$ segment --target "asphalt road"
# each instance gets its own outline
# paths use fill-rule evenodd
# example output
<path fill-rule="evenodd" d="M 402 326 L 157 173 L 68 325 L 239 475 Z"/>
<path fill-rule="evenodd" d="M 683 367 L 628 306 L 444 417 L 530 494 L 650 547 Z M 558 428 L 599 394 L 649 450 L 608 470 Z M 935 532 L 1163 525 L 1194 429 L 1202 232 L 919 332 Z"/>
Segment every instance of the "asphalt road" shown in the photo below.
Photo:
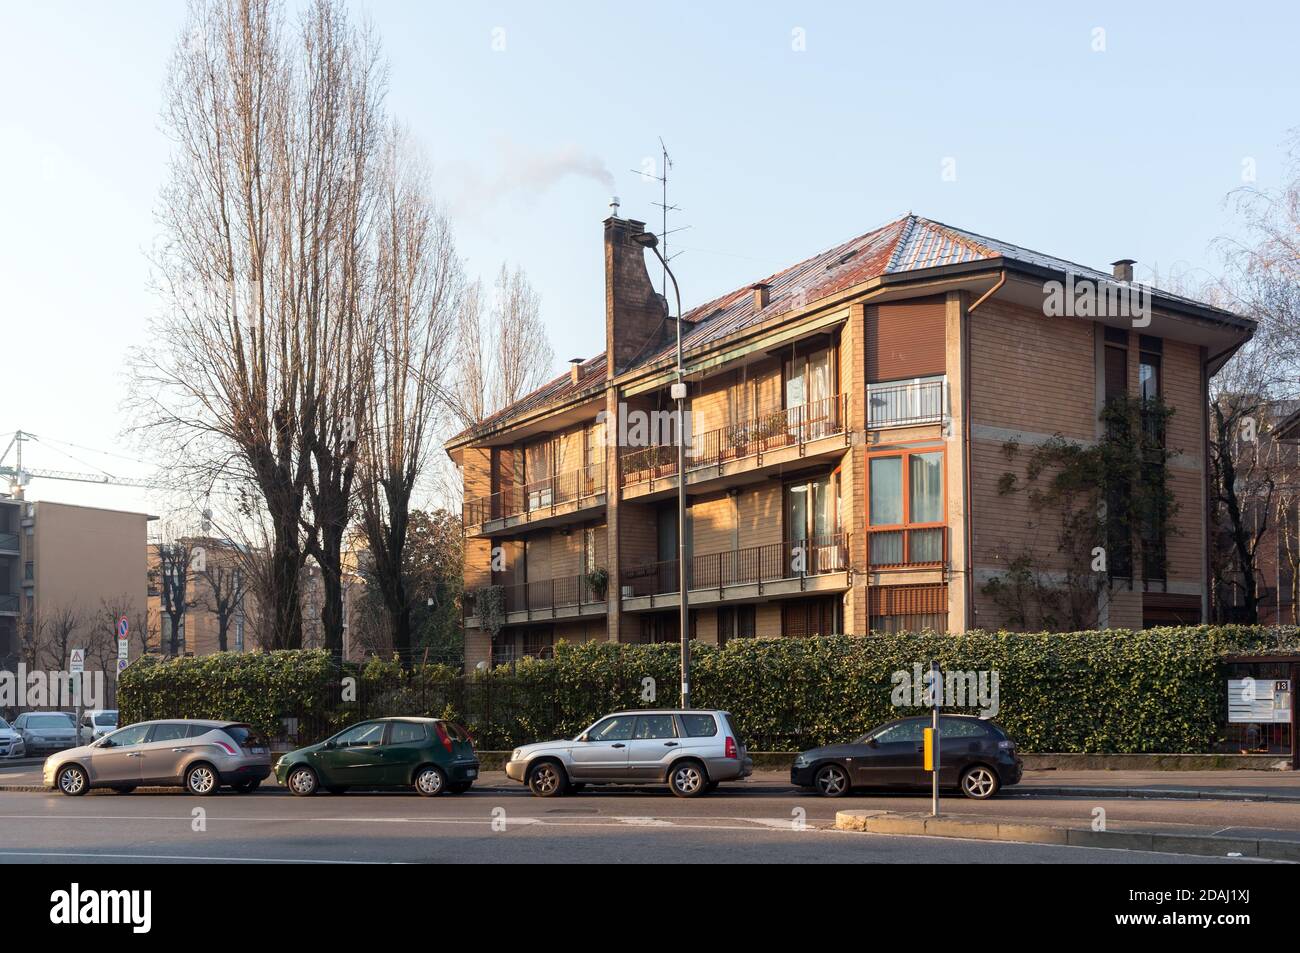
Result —
<path fill-rule="evenodd" d="M 794 790 L 769 774 L 688 802 L 658 790 L 591 790 L 555 800 L 535 799 L 500 775 L 489 775 L 470 793 L 427 800 L 405 792 L 324 794 L 308 799 L 294 798 L 275 786 L 244 797 L 230 792 L 202 800 L 181 794 L 99 793 L 76 799 L 53 793 L 7 792 L 0 794 L 0 862 L 288 862 L 311 863 L 428 862 L 440 863 L 619 862 L 998 863 L 1250 863 L 1254 861 L 1128 851 L 849 833 L 830 829 L 837 809 L 926 810 L 925 796 L 855 796 L 832 801 Z M 1155 825 L 1191 833 L 1255 833 L 1260 836 L 1300 837 L 1300 813 L 1294 804 L 1197 801 L 1036 798 L 1008 796 L 982 803 L 944 798 L 944 810 L 967 815 L 996 815 L 1087 822 L 1098 805 L 1106 810 L 1109 829 Z"/>

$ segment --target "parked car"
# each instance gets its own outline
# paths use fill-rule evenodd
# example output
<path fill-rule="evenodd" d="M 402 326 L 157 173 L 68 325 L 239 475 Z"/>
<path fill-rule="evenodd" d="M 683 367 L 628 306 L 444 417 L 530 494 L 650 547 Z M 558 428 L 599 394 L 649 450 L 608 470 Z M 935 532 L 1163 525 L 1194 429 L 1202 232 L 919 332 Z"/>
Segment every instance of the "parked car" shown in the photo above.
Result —
<path fill-rule="evenodd" d="M 753 763 L 727 712 L 710 710 L 638 710 L 613 713 L 603 718 L 572 739 L 531 744 L 515 749 L 505 767 L 508 778 L 525 783 L 536 797 L 551 797 L 592 784 L 665 784 L 678 797 L 694 797 L 714 790 L 720 782 L 742 779 L 752 773 Z"/>
<path fill-rule="evenodd" d="M 310 796 L 322 788 L 337 795 L 356 787 L 413 787 L 421 796 L 437 796 L 446 791 L 459 794 L 469 790 L 479 774 L 479 763 L 469 734 L 451 721 L 419 717 L 378 718 L 356 724 L 321 742 L 284 754 L 275 765 L 275 777 L 296 796 Z"/>
<path fill-rule="evenodd" d="M 22 712 L 14 721 L 13 728 L 21 734 L 28 754 L 33 755 L 42 752 L 50 752 L 71 748 L 77 744 L 77 737 L 75 716 L 65 712 L 53 711 Z"/>
<path fill-rule="evenodd" d="M 79 743 L 87 744 L 96 740 L 117 729 L 119 716 L 117 710 L 101 709 L 90 709 L 83 713 L 79 731 Z"/>
<path fill-rule="evenodd" d="M 88 745 L 62 751 L 46 759 L 44 767 L 44 783 L 71 796 L 80 796 L 92 787 L 107 787 L 124 794 L 143 784 L 183 786 L 191 795 L 213 795 L 225 784 L 240 793 L 252 793 L 271 772 L 270 750 L 266 740 L 247 724 L 224 721 L 190 720 L 161 720 L 134 724 L 117 730 Z"/>
<path fill-rule="evenodd" d="M 870 731 L 850 743 L 813 749 L 796 755 L 791 771 L 791 782 L 829 797 L 843 796 L 855 787 L 928 788 L 932 784 L 930 772 L 924 770 L 923 731 L 932 724 L 932 716 L 915 716 L 889 722 Z M 1014 743 L 998 724 L 974 716 L 940 715 L 940 787 L 957 790 L 970 799 L 988 799 L 1001 788 L 1019 783 L 1023 766 Z"/>
<path fill-rule="evenodd" d="M 0 759 L 9 758 L 20 758 L 26 756 L 26 749 L 24 740 L 21 734 L 7 723 L 4 719 L 0 717 Z"/>

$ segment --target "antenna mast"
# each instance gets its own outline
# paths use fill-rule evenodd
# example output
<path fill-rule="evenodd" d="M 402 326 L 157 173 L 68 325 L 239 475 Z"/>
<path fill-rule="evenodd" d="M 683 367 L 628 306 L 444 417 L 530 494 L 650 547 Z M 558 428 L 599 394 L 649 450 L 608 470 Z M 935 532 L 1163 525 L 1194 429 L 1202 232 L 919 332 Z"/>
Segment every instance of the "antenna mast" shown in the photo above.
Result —
<path fill-rule="evenodd" d="M 653 175 L 643 170 L 634 170 L 639 174 L 661 184 L 661 201 L 650 204 L 661 209 L 661 231 L 659 237 L 663 260 L 663 268 L 661 278 L 661 292 L 666 298 L 667 290 L 667 262 L 676 256 L 669 253 L 668 236 L 691 226 L 669 229 L 668 224 L 669 213 L 682 211 L 680 207 L 669 203 L 667 192 L 669 173 L 673 166 L 672 161 L 662 137 L 659 137 L 661 152 L 660 175 Z"/>

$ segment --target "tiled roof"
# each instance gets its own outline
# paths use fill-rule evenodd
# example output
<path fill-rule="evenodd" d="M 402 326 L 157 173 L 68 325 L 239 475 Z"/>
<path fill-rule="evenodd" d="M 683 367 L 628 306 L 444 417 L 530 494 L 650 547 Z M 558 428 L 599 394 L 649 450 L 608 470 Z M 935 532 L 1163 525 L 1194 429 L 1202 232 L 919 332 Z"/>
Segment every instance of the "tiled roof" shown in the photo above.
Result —
<path fill-rule="evenodd" d="M 757 309 L 751 283 L 687 312 L 683 348 L 688 352 L 869 280 L 887 275 L 908 274 L 934 268 L 980 261 L 1004 261 L 1100 281 L 1114 281 L 1112 274 L 910 214 L 902 217 L 761 280 L 769 287 L 767 306 Z M 483 422 L 476 430 L 488 428 L 539 407 L 559 401 L 607 377 L 604 353 L 583 364 L 580 384 L 573 386 L 567 373 Z M 1160 297 L 1206 310 L 1204 303 L 1159 291 Z M 673 345 L 641 363 L 651 363 L 675 351 Z"/>

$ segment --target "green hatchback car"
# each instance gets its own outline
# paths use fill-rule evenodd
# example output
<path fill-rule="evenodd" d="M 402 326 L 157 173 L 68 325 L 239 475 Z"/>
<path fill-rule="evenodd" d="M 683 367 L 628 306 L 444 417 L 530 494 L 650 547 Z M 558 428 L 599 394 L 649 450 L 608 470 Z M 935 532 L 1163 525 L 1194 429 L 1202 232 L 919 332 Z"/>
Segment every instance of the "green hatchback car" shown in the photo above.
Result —
<path fill-rule="evenodd" d="M 434 797 L 446 791 L 459 794 L 469 790 L 478 775 L 479 764 L 469 735 L 458 724 L 440 719 L 409 717 L 375 719 L 358 723 L 317 744 L 294 750 L 282 756 L 274 766 L 275 778 L 297 796 L 310 796 L 322 788 L 338 795 L 352 788 L 413 787 L 421 796 Z"/>

